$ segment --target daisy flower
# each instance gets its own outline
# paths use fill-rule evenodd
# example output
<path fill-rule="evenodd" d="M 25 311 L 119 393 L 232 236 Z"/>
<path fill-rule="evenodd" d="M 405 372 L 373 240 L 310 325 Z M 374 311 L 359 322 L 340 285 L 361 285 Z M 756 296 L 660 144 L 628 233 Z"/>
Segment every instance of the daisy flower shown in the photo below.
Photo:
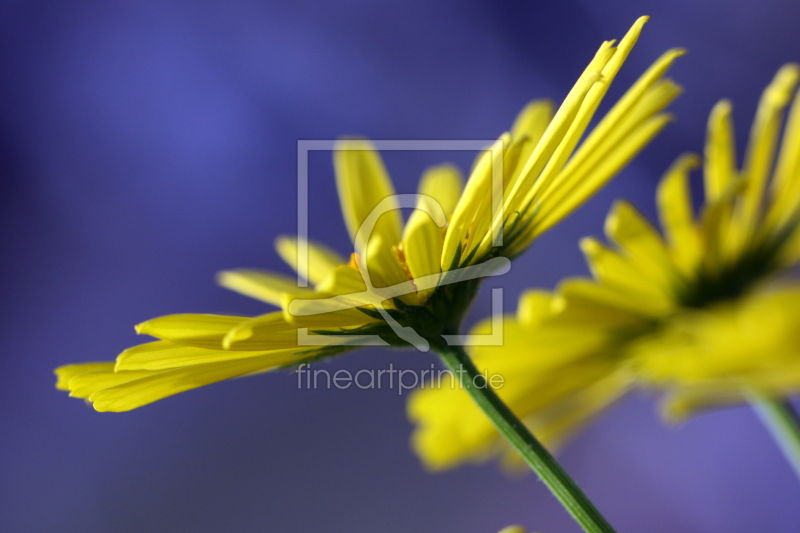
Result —
<path fill-rule="evenodd" d="M 683 418 L 699 409 L 756 399 L 777 433 L 800 439 L 787 406 L 768 399 L 783 398 L 800 390 L 800 315 L 800 285 L 790 276 L 800 259 L 800 96 L 796 96 L 785 128 L 782 123 L 800 75 L 797 64 L 781 68 L 761 98 L 741 170 L 737 165 L 730 102 L 721 101 L 710 115 L 703 167 L 706 204 L 695 214 L 690 191 L 690 171 L 701 164 L 700 158 L 689 154 L 680 158 L 661 180 L 656 198 L 663 235 L 630 203 L 618 201 L 607 217 L 605 230 L 610 246 L 590 237 L 580 243 L 594 278 L 565 279 L 554 293 L 531 290 L 521 297 L 517 315 L 506 317 L 506 344 L 501 347 L 476 347 L 472 359 L 481 368 L 504 375 L 506 386 L 497 393 L 543 442 L 553 448 L 637 384 L 666 391 L 663 413 L 670 421 Z M 498 456 L 513 464 L 519 459 L 497 439 L 497 432 L 480 418 L 462 390 L 420 389 L 409 401 L 409 415 L 417 424 L 412 444 L 426 464 L 435 469 Z M 490 326 L 486 323 L 477 326 L 478 333 Z"/>

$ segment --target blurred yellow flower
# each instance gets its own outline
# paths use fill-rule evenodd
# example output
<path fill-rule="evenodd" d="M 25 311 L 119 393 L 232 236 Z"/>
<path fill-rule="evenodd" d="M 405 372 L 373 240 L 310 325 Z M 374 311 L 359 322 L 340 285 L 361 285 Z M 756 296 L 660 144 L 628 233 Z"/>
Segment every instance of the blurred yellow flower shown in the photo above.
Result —
<path fill-rule="evenodd" d="M 607 218 L 605 229 L 611 248 L 590 237 L 580 242 L 594 279 L 576 278 L 563 281 L 553 294 L 532 290 L 521 297 L 517 315 L 505 319 L 505 346 L 476 348 L 471 352 L 477 367 L 505 377 L 505 386 L 497 393 L 543 442 L 553 447 L 637 383 L 668 390 L 663 412 L 669 419 L 681 418 L 702 407 L 741 401 L 754 391 L 766 396 L 783 396 L 800 390 L 800 285 L 783 275 L 800 261 L 800 95 L 796 97 L 779 147 L 784 112 L 800 77 L 797 65 L 787 65 L 779 71 L 761 99 L 742 168 L 737 170 L 730 102 L 720 102 L 711 113 L 705 150 L 705 205 L 697 217 L 692 206 L 688 174 L 700 161 L 691 155 L 681 157 L 660 182 L 657 198 L 663 236 L 630 204 L 618 201 Z M 461 390 L 427 389 L 417 391 L 409 400 L 408 413 L 417 426 L 411 443 L 429 468 L 447 468 L 468 460 L 479 461 L 498 455 L 513 463 L 518 456 L 497 439 L 497 434 Z M 485 322 L 476 331 L 489 327 Z"/>
<path fill-rule="evenodd" d="M 121 352 L 115 362 L 86 363 L 59 367 L 57 387 L 92 403 L 97 411 L 126 411 L 187 390 L 223 380 L 329 357 L 353 347 L 353 336 L 370 336 L 385 344 L 427 349 L 430 343 L 442 342 L 441 333 L 454 333 L 482 277 L 526 249 L 532 241 L 578 207 L 607 182 L 670 121 L 662 111 L 681 91 L 663 76 L 681 50 L 668 51 L 647 70 L 578 146 L 604 94 L 634 45 L 645 21 L 640 18 L 618 45 L 605 41 L 556 112 L 548 101 L 534 101 L 524 108 L 508 133 L 503 134 L 491 149 L 479 157 L 463 189 L 460 173 L 449 164 L 432 168 L 422 176 L 416 208 L 404 226 L 395 190 L 378 153 L 366 140 L 342 140 L 333 154 L 342 213 L 356 250 L 348 260 L 323 245 L 286 237 L 276 240 L 277 253 L 291 266 L 305 275 L 314 288 L 299 287 L 293 278 L 265 271 L 237 270 L 220 273 L 221 285 L 282 309 L 255 317 L 184 314 L 155 318 L 137 326 L 137 332 L 159 339 Z M 502 211 L 493 206 L 493 168 L 501 163 L 503 181 L 497 199 Z M 299 343 L 298 334 L 316 335 L 323 347 Z M 493 236 L 502 231 L 503 246 L 495 247 Z M 308 265 L 300 260 L 308 251 Z"/>

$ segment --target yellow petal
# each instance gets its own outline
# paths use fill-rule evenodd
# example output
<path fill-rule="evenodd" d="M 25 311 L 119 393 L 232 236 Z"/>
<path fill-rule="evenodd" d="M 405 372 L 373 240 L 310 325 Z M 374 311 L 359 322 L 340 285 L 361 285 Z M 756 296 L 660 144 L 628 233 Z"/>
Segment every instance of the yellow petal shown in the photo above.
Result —
<path fill-rule="evenodd" d="M 507 315 L 504 319 L 504 343 L 502 347 L 492 346 L 475 346 L 471 351 L 474 360 L 481 368 L 502 374 L 510 372 L 518 373 L 524 372 L 528 379 L 572 364 L 602 351 L 608 346 L 612 337 L 606 327 L 608 320 L 591 322 L 591 326 L 586 326 L 590 321 L 583 321 L 581 335 L 575 335 L 575 316 L 570 323 L 558 317 L 553 320 L 543 320 L 540 324 L 529 325 L 520 323 Z M 492 326 L 489 319 L 475 326 L 470 333 L 474 335 L 484 335 L 489 333 Z M 605 306 L 605 312 L 620 314 L 618 310 Z M 506 376 L 506 386 L 515 386 L 511 382 L 511 377 Z M 625 325 L 635 322 L 629 318 Z"/>
<path fill-rule="evenodd" d="M 409 278 L 398 260 L 398 254 L 396 246 L 389 243 L 380 235 L 374 233 L 368 245 L 364 250 L 364 259 L 370 279 L 364 282 L 368 281 L 371 287 L 382 288 L 404 283 L 409 281 Z M 413 296 L 413 291 L 407 296 Z M 395 244 L 400 244 L 398 239 Z"/>
<path fill-rule="evenodd" d="M 716 200 L 730 183 L 738 177 L 738 173 L 736 165 L 735 138 L 731 116 L 732 106 L 728 100 L 722 100 L 713 108 L 709 118 L 705 150 L 705 162 L 704 171 L 706 202 L 712 202 Z"/>
<path fill-rule="evenodd" d="M 417 207 L 410 217 L 404 230 L 402 250 L 403 258 L 412 277 L 419 278 L 440 273 L 440 261 L 443 245 L 446 220 L 444 213 L 439 211 L 440 207 L 432 197 L 426 195 L 421 198 Z M 419 293 L 423 296 L 427 296 L 434 289 L 427 289 Z M 441 218 L 437 220 L 436 214 L 442 214 Z"/>
<path fill-rule="evenodd" d="M 549 100 L 533 100 L 526 105 L 518 115 L 511 129 L 512 140 L 528 139 L 522 148 L 519 158 L 520 164 L 516 165 L 510 180 L 506 183 L 505 198 L 506 198 L 519 178 L 525 165 L 530 158 L 536 146 L 540 142 L 553 118 L 555 110 L 553 102 Z"/>
<path fill-rule="evenodd" d="M 155 374 L 151 371 L 113 372 L 113 362 L 109 363 L 112 367 L 110 370 L 97 370 L 92 372 L 82 373 L 71 378 L 67 386 L 70 391 L 70 396 L 84 399 L 88 399 L 96 391 L 115 386 L 126 382 L 143 378 Z"/>
<path fill-rule="evenodd" d="M 303 277 L 315 284 L 320 284 L 335 268 L 347 262 L 338 253 L 322 244 L 311 241 L 301 241 L 294 237 L 283 236 L 276 239 L 275 244 L 276 249 L 281 258 Z M 307 251 L 307 272 L 299 272 L 301 265 L 299 253 Z"/>
<path fill-rule="evenodd" d="M 593 195 L 615 175 L 630 162 L 632 158 L 658 134 L 673 118 L 668 115 L 656 115 L 640 125 L 627 136 L 622 143 L 609 153 L 607 158 L 591 169 L 590 173 L 575 182 L 574 189 L 558 189 L 564 192 L 563 197 L 551 196 L 548 201 L 549 209 L 542 208 L 537 214 L 537 222 L 533 225 L 529 234 L 521 240 L 521 245 L 526 246 L 534 239 L 551 228 L 589 199 Z"/>
<path fill-rule="evenodd" d="M 743 226 L 750 226 L 759 214 L 763 199 L 763 195 L 772 166 L 784 111 L 800 78 L 800 67 L 792 63 L 781 68 L 770 85 L 763 93 L 752 128 L 747 152 L 745 156 L 743 175 L 749 182 L 744 192 L 741 216 Z"/>
<path fill-rule="evenodd" d="M 265 271 L 240 269 L 220 272 L 217 277 L 217 282 L 224 287 L 250 297 L 269 303 L 276 306 L 280 306 L 281 299 L 284 294 L 291 294 L 297 296 L 313 293 L 314 292 L 306 288 L 298 287 L 297 279 L 279 274 Z"/>
<path fill-rule="evenodd" d="M 422 176 L 419 188 L 419 194 L 430 197 L 437 202 L 443 211 L 446 217 L 450 217 L 453 213 L 460 197 L 463 187 L 463 179 L 460 172 L 457 167 L 449 164 L 443 164 L 426 169 Z"/>
<path fill-rule="evenodd" d="M 492 186 L 494 173 L 501 169 L 505 147 L 510 141 L 510 136 L 506 133 L 494 143 L 492 147 L 481 155 L 468 180 L 451 218 L 445 237 L 440 265 L 442 271 L 449 270 L 453 263 L 459 246 L 462 246 L 462 259 L 465 254 L 464 250 L 469 246 L 469 242 L 481 242 L 475 233 L 475 228 L 484 217 L 491 217 L 491 201 L 493 194 Z"/>
<path fill-rule="evenodd" d="M 601 69 L 601 83 L 593 84 L 584 99 L 574 119 L 534 186 L 534 190 L 539 189 L 543 192 L 555 181 L 586 129 L 609 86 L 613 80 L 633 47 L 637 41 L 647 17 L 641 17 L 634 24 L 615 49 L 613 54 Z M 624 110 L 617 110 L 618 114 L 624 116 Z"/>
<path fill-rule="evenodd" d="M 621 255 L 609 249 L 593 238 L 585 238 L 580 241 L 580 246 L 588 262 L 593 275 L 600 283 L 630 295 L 657 301 L 659 305 L 666 310 L 672 307 L 670 303 L 670 293 L 666 292 L 663 287 L 652 283 L 647 277 L 642 275 L 640 268 L 627 257 Z"/>
<path fill-rule="evenodd" d="M 102 371 L 113 371 L 114 367 L 114 362 L 92 362 L 87 363 L 64 365 L 54 370 L 57 378 L 56 388 L 60 390 L 69 390 L 68 385 L 69 381 L 75 376 L 86 373 Z"/>
<path fill-rule="evenodd" d="M 358 268 L 350 265 L 343 265 L 333 270 L 322 283 L 317 286 L 318 291 L 325 294 L 338 295 L 342 295 L 365 292 L 366 286 L 362 274 Z"/>
<path fill-rule="evenodd" d="M 521 214 L 514 212 L 510 216 L 502 211 L 502 206 L 508 201 L 517 181 L 521 175 L 525 161 L 521 157 L 529 151 L 531 141 L 526 137 L 510 140 L 504 152 L 502 174 L 503 186 L 501 191 L 497 181 L 492 180 L 492 188 L 482 201 L 473 223 L 469 229 L 467 243 L 463 252 L 464 257 L 472 254 L 478 259 L 486 256 L 490 249 L 496 246 L 495 232 L 503 231 L 503 237 L 510 236 L 514 231 L 512 225 L 509 221 Z M 477 252 L 473 251 L 477 245 Z"/>
<path fill-rule="evenodd" d="M 658 185 L 657 200 L 661 224 L 667 238 L 672 246 L 672 254 L 684 274 L 688 274 L 693 271 L 701 259 L 703 251 L 698 227 L 696 223 L 689 184 L 689 172 L 700 164 L 699 158 L 691 154 L 680 157 L 665 174 Z"/>
<path fill-rule="evenodd" d="M 514 170 L 509 185 L 504 192 L 502 210 L 489 210 L 490 202 L 494 200 L 496 193 L 491 189 L 489 167 L 484 168 L 482 187 L 472 192 L 469 185 L 473 182 L 474 171 L 470 179 L 459 207 L 464 203 L 463 211 L 471 214 L 478 221 L 471 224 L 462 224 L 459 228 L 460 240 L 455 238 L 452 221 L 446 237 L 442 265 L 443 271 L 451 264 L 459 243 L 464 244 L 463 256 L 474 247 L 470 243 L 477 243 L 479 247 L 475 257 L 482 258 L 492 247 L 495 233 L 511 220 L 517 219 L 525 213 L 532 199 L 549 182 L 538 178 L 565 136 L 579 111 L 585 97 L 595 83 L 601 83 L 601 75 L 598 69 L 605 65 L 614 52 L 609 41 L 601 46 L 593 60 L 571 90 L 549 124 L 541 139 L 533 149 L 527 161 L 519 161 Z M 465 201 L 468 191 L 473 193 L 469 205 Z M 481 223 L 482 231 L 476 231 L 477 223 Z M 510 135 L 505 143 L 510 142 Z M 526 151 L 520 150 L 519 155 Z M 465 237 L 470 236 L 469 242 Z"/>
<path fill-rule="evenodd" d="M 680 92 L 680 88 L 671 81 L 660 79 L 665 75 L 676 59 L 686 53 L 680 49 L 673 49 L 666 52 L 649 67 L 625 93 L 593 130 L 579 148 L 564 170 L 563 176 L 557 181 L 567 183 L 586 173 L 600 161 L 605 160 L 605 154 L 614 149 L 619 142 L 640 124 L 667 106 Z"/>
<path fill-rule="evenodd" d="M 729 183 L 727 187 L 715 201 L 706 203 L 701 214 L 701 231 L 704 248 L 704 263 L 710 271 L 715 272 L 729 259 L 734 257 L 738 247 L 743 244 L 741 231 L 732 236 L 731 228 L 732 215 L 734 202 L 747 185 L 747 181 L 739 177 Z M 734 242 L 733 237 L 738 237 Z"/>
<path fill-rule="evenodd" d="M 125 350 L 118 356 L 114 370 L 118 372 L 138 370 L 161 370 L 201 364 L 229 361 L 236 359 L 265 355 L 265 351 L 255 351 L 257 352 L 217 350 L 178 345 L 165 341 L 157 341 L 139 345 Z"/>
<path fill-rule="evenodd" d="M 324 299 L 296 299 L 285 304 L 284 319 L 295 327 L 302 327 L 314 330 L 333 329 L 364 325 L 376 320 L 359 309 L 365 307 L 374 308 L 368 303 L 377 303 L 373 300 L 367 300 L 366 296 L 357 295 L 356 297 L 343 296 Z M 385 307 L 393 307 L 386 304 Z M 244 323 L 243 328 L 248 327 Z"/>
<path fill-rule="evenodd" d="M 243 317 L 216 315 L 194 314 L 175 314 L 152 319 L 135 326 L 138 334 L 149 335 L 159 339 L 179 344 L 204 348 L 222 349 L 222 341 L 225 335 L 232 329 L 249 318 Z"/>
<path fill-rule="evenodd" d="M 519 210 L 527 198 L 536 195 L 550 183 L 538 178 L 553 154 L 563 140 L 579 111 L 583 102 L 590 90 L 596 83 L 600 83 L 601 75 L 598 70 L 591 70 L 587 69 L 567 96 L 549 124 L 541 139 L 534 148 L 527 162 L 524 162 L 520 175 L 511 188 L 504 206 L 504 215 Z M 602 68 L 613 53 L 609 43 L 603 43 L 595 58 L 604 57 L 597 66 Z"/>
<path fill-rule="evenodd" d="M 265 351 L 289 349 L 298 346 L 296 327 L 285 319 L 285 312 L 273 312 L 248 319 L 229 329 L 222 340 L 221 347 L 226 350 L 243 351 Z"/>
<path fill-rule="evenodd" d="M 597 326 L 603 325 L 614 326 L 633 326 L 645 324 L 648 318 L 659 318 L 669 309 L 661 300 L 646 298 L 611 287 L 598 284 L 583 278 L 568 278 L 560 283 L 557 290 L 557 299 L 554 304 L 556 310 L 561 310 L 560 320 L 568 320 L 575 325 L 591 323 Z"/>
<path fill-rule="evenodd" d="M 108 411 L 119 412 L 131 410 L 175 394 L 221 381 L 288 364 L 298 359 L 298 355 L 286 351 L 279 354 L 243 359 L 229 362 L 200 365 L 153 373 L 147 376 L 100 389 L 90 395 L 89 399 L 97 411 Z"/>
<path fill-rule="evenodd" d="M 418 237 L 414 233 L 421 232 L 429 245 L 421 248 L 428 255 L 433 255 L 428 261 L 435 264 L 435 268 L 426 272 L 424 276 L 439 271 L 439 261 L 447 217 L 451 215 L 461 194 L 461 176 L 457 169 L 450 165 L 443 165 L 430 168 L 423 174 L 419 188 L 419 196 L 416 208 L 410 217 L 403 234 L 404 244 L 411 240 L 416 242 Z M 416 257 L 411 260 L 417 263 L 425 260 L 423 257 Z M 407 246 L 403 246 L 406 261 L 408 261 L 408 253 Z"/>
<path fill-rule="evenodd" d="M 711 262 L 723 262 L 740 254 L 748 229 L 743 226 L 741 216 L 738 221 L 733 219 L 732 203 L 723 201 L 721 197 L 730 195 L 729 191 L 740 179 L 736 165 L 735 138 L 731 116 L 732 107 L 729 101 L 723 100 L 715 106 L 709 118 L 705 154 L 704 172 L 706 195 L 706 205 L 715 204 L 714 217 L 708 220 L 713 221 L 715 241 L 706 245 L 711 252 L 707 255 L 714 258 Z M 712 235 L 711 231 L 705 234 Z"/>
<path fill-rule="evenodd" d="M 638 265 L 642 275 L 663 287 L 669 287 L 675 276 L 674 266 L 660 234 L 640 212 L 630 203 L 623 201 L 619 201 L 614 204 L 606 220 L 605 230 L 608 238 L 625 250 Z"/>
<path fill-rule="evenodd" d="M 559 175 L 553 179 L 552 186 L 542 191 L 540 200 L 542 204 L 537 215 L 540 219 L 548 219 L 536 233 L 540 234 L 580 205 L 600 188 L 630 160 L 666 123 L 666 117 L 656 115 L 681 93 L 681 89 L 671 81 L 661 79 L 676 59 L 685 53 L 682 49 L 674 49 L 666 52 L 654 63 L 620 99 L 581 145 Z M 534 190 L 529 195 L 530 199 L 534 199 Z"/>
<path fill-rule="evenodd" d="M 800 91 L 795 96 L 789 115 L 772 184 L 772 192 L 771 196 L 772 204 L 768 218 L 769 227 L 773 228 L 781 226 L 794 218 L 800 206 Z"/>
<path fill-rule="evenodd" d="M 387 211 L 380 215 L 373 229 L 373 235 L 379 235 L 390 247 L 400 242 L 402 219 L 397 202 L 393 199 L 395 191 L 381 158 L 371 143 L 365 140 L 340 140 L 335 147 L 334 160 L 337 186 L 342 210 L 346 225 L 354 243 L 358 232 L 365 220 L 380 203 L 388 198 Z M 364 235 L 368 241 L 372 235 Z"/>
<path fill-rule="evenodd" d="M 552 119 L 554 112 L 554 106 L 552 101 L 548 100 L 533 100 L 526 105 L 520 112 L 516 118 L 511 129 L 512 139 L 518 139 L 524 136 L 528 138 L 530 142 L 528 156 L 532 152 L 533 148 L 540 140 Z M 527 160 L 526 156 L 522 159 Z"/>
<path fill-rule="evenodd" d="M 538 325 L 544 319 L 551 314 L 552 310 L 553 297 L 550 292 L 539 290 L 528 290 L 523 293 L 519 299 L 517 314 L 517 319 L 523 326 L 532 327 Z"/>
<path fill-rule="evenodd" d="M 506 205 L 505 213 L 510 213 L 529 205 L 535 206 L 527 216 L 536 219 L 525 234 L 516 241 L 507 254 L 515 255 L 530 244 L 534 238 L 550 228 L 583 203 L 614 175 L 666 125 L 669 117 L 656 115 L 680 93 L 680 88 L 669 80 L 659 80 L 676 58 L 684 53 L 680 50 L 670 50 L 656 62 L 623 97 L 586 140 L 568 163 L 567 162 L 610 83 L 636 40 L 646 17 L 637 22 L 617 49 L 610 49 L 613 53 L 606 59 L 602 69 L 603 79 L 591 87 L 575 116 L 570 118 L 570 126 L 559 143 L 543 170 L 544 161 L 533 162 L 537 155 L 538 147 L 533 154 L 515 187 L 522 187 L 525 179 L 530 179 L 531 173 L 540 174 L 530 188 L 520 198 L 518 193 L 512 192 Z M 500 224 L 500 220 L 495 218 L 494 225 Z"/>
<path fill-rule="evenodd" d="M 527 160 L 518 162 L 521 170 L 513 172 L 514 179 L 504 194 L 503 209 L 498 211 L 482 209 L 479 214 L 483 216 L 491 216 L 489 223 L 490 231 L 472 232 L 472 239 L 480 245 L 476 257 L 480 257 L 487 252 L 492 243 L 490 238 L 503 227 L 507 218 L 516 213 L 522 213 L 535 195 L 549 184 L 550 178 L 540 179 L 543 169 L 561 165 L 568 155 L 567 150 L 569 142 L 564 143 L 565 136 L 570 135 L 570 141 L 580 126 L 576 121 L 585 99 L 595 84 L 603 84 L 601 71 L 607 66 L 618 50 L 613 47 L 613 42 L 604 42 L 567 96 L 550 122 L 538 143 L 533 147 Z M 442 265 L 443 270 L 449 266 L 455 254 L 458 243 L 464 243 L 468 228 L 460 227 L 460 238 L 451 243 L 450 236 L 452 229 L 447 231 Z M 468 205 L 464 205 L 464 210 L 475 212 L 479 201 L 486 202 L 495 196 L 489 194 L 490 188 L 485 186 L 480 190 L 476 190 Z M 644 22 L 644 18 L 633 25 L 632 32 L 635 34 Z M 470 189 L 471 176 L 461 202 L 465 200 Z M 465 243 L 464 250 L 474 248 Z M 549 164 L 552 157 L 554 162 Z"/>

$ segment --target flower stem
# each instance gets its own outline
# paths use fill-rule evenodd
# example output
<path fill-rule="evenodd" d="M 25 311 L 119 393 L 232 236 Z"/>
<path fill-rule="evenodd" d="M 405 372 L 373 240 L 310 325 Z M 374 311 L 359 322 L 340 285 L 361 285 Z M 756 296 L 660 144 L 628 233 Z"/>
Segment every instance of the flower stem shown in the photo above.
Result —
<path fill-rule="evenodd" d="M 800 479 L 800 419 L 797 412 L 788 400 L 771 397 L 755 392 L 750 392 L 750 400 L 752 406 L 780 448 L 797 475 Z"/>
<path fill-rule="evenodd" d="M 493 423 L 497 429 L 546 485 L 579 525 L 588 533 L 614 533 L 613 529 L 565 470 L 498 396 L 461 346 L 436 347 L 438 353 L 445 364 L 460 380 L 461 385 Z"/>

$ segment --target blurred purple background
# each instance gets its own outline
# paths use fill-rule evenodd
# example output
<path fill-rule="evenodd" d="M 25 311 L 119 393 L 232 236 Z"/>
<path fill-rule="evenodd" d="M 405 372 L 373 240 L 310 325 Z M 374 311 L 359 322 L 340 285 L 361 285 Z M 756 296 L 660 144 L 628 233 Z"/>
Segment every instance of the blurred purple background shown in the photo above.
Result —
<path fill-rule="evenodd" d="M 126 414 L 100 414 L 53 388 L 52 368 L 65 363 L 109 359 L 138 340 L 131 326 L 156 315 L 177 312 L 259 314 L 265 306 L 214 286 L 213 276 L 220 269 L 251 266 L 286 271 L 271 248 L 274 236 L 296 230 L 296 141 L 356 134 L 383 139 L 487 139 L 507 129 L 518 110 L 532 97 L 562 98 L 603 39 L 620 37 L 639 14 L 653 16 L 609 95 L 614 98 L 666 48 L 681 45 L 691 50 L 672 72 L 687 92 L 673 108 L 679 118 L 622 176 L 578 213 L 537 243 L 502 280 L 509 311 L 522 287 L 551 287 L 560 276 L 585 273 L 577 238 L 598 231 L 613 197 L 627 196 L 652 213 L 655 181 L 680 152 L 702 148 L 705 118 L 717 98 L 733 98 L 741 143 L 763 86 L 783 62 L 800 60 L 800 3 L 793 1 L 523 2 L 326 2 L 186 1 L 44 2 L 19 0 L 0 3 L 0 238 L 2 242 L 2 365 L 0 372 L 0 532 L 174 532 L 351 531 L 489 533 L 516 522 L 546 533 L 579 531 L 533 475 L 510 480 L 489 464 L 430 476 L 407 448 L 410 429 L 398 391 L 297 390 L 294 376 L 280 373 L 228 382 L 190 392 Z M 793 532 L 800 529 L 800 485 L 747 407 L 701 416 L 678 428 L 664 428 L 656 418 L 652 399 L 640 395 L 629 398 L 567 447 L 562 460 L 620 532 Z M 311 235 L 346 252 L 348 244 L 336 201 L 329 153 L 311 159 Z M 466 167 L 472 154 L 394 153 L 386 161 L 400 191 L 412 192 L 424 167 L 447 157 Z M 334 361 L 329 368 L 426 368 L 433 358 L 419 353 L 366 350 Z M 483 291 L 470 320 L 489 313 L 488 290 Z"/>

